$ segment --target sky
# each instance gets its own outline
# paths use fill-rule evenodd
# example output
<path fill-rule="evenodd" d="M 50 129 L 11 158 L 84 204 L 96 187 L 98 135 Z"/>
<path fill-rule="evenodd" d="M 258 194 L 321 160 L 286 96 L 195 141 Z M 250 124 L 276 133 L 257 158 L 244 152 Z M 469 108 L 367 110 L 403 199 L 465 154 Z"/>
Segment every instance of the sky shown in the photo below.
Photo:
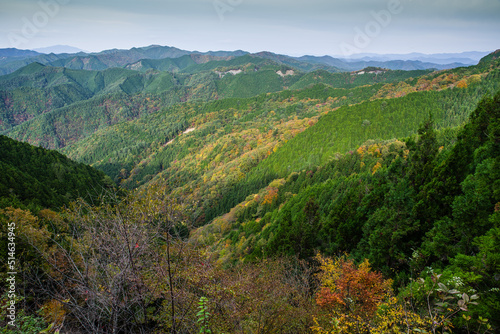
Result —
<path fill-rule="evenodd" d="M 155 44 L 175 47 L 191 51 L 228 50 L 243 50 L 251 52 L 267 51 L 295 56 L 308 55 L 349 55 L 355 53 L 401 54 L 414 52 L 429 53 L 438 53 L 472 51 L 491 51 L 500 48 L 500 0 L 238 0 L 0 0 L 0 48 L 32 49 L 56 45 L 69 45 L 93 52 L 114 48 L 125 49 Z"/>

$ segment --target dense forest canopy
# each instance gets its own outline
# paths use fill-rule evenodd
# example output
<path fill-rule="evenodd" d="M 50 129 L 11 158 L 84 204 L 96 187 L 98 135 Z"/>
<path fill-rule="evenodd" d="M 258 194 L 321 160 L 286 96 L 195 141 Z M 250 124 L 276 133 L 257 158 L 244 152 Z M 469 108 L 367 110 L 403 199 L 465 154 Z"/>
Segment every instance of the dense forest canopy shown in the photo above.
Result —
<path fill-rule="evenodd" d="M 101 193 L 103 189 L 112 188 L 114 183 L 103 173 L 83 164 L 72 161 L 60 153 L 16 141 L 4 136 L 0 136 L 0 208 L 11 206 L 17 206 L 37 211 L 44 208 L 50 208 L 57 209 L 80 197 L 90 201 Z"/>

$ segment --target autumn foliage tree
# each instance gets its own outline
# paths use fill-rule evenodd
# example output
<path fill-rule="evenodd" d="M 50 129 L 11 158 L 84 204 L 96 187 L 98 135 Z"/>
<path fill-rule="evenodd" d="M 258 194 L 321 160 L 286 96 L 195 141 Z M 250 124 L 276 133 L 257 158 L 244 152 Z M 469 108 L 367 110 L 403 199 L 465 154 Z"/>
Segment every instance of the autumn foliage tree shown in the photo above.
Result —
<path fill-rule="evenodd" d="M 320 264 L 321 271 L 318 275 L 321 285 L 320 289 L 316 297 L 316 303 L 324 309 L 330 318 L 334 318 L 333 325 L 338 327 L 343 328 L 349 332 L 363 332 L 367 325 L 374 316 L 380 304 L 387 298 L 388 294 L 391 290 L 391 280 L 385 280 L 381 273 L 372 271 L 369 263 L 366 258 L 361 264 L 357 265 L 350 259 L 345 256 L 342 256 L 335 259 L 324 257 L 319 253 L 316 258 Z"/>
<path fill-rule="evenodd" d="M 146 193 L 136 193 L 119 200 L 114 193 L 103 193 L 102 201 L 93 206 L 80 199 L 59 215 L 46 210 L 41 211 L 39 219 L 19 210 L 5 210 L 4 214 L 11 220 L 17 219 L 20 237 L 33 251 L 41 265 L 39 271 L 30 273 L 27 279 L 37 290 L 40 299 L 48 300 L 45 310 L 53 309 L 52 316 L 46 315 L 57 326 L 64 322 L 66 328 L 83 328 L 90 333 L 119 333 L 123 332 L 146 333 L 152 326 L 149 320 L 150 308 L 154 306 L 160 290 L 165 291 L 163 298 L 169 305 L 169 332 L 176 333 L 185 312 L 177 302 L 181 298 L 174 288 L 176 274 L 173 270 L 182 252 L 187 227 L 182 215 L 187 209 L 176 199 L 164 195 L 160 190 Z M 38 221 L 46 225 L 41 227 Z"/>

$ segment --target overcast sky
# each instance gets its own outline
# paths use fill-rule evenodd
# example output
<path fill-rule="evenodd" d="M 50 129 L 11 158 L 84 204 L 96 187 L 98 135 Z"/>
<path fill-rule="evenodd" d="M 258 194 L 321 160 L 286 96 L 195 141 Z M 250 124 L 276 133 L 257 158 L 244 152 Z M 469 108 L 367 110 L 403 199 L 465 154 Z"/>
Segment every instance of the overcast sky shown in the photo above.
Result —
<path fill-rule="evenodd" d="M 249 52 L 268 51 L 291 55 L 346 55 L 352 53 L 408 53 L 413 52 L 432 53 L 494 50 L 500 48 L 500 0 L 245 0 L 0 0 L 0 48 L 16 47 L 22 49 L 31 49 L 61 44 L 74 46 L 89 51 L 98 51 L 114 48 L 126 49 L 154 44 L 173 46 L 183 49 L 200 51 L 241 49 Z"/>

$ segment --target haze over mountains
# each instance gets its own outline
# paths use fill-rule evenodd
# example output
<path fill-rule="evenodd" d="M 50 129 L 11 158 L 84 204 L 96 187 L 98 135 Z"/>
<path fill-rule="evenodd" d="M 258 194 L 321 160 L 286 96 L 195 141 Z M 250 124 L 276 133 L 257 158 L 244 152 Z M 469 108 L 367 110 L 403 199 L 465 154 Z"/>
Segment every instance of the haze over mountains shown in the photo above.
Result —
<path fill-rule="evenodd" d="M 471 51 L 470 52 L 426 54 L 416 52 L 407 54 L 382 54 L 366 53 L 354 54 L 344 59 L 349 60 L 382 61 L 397 60 L 415 60 L 440 64 L 448 64 L 458 62 L 465 64 L 472 65 L 476 64 L 482 58 L 492 51 L 485 52 Z"/>
<path fill-rule="evenodd" d="M 120 50 L 116 49 L 106 50 L 96 53 L 86 53 L 76 48 L 68 46 L 57 46 L 34 50 L 0 49 L 0 74 L 8 74 L 23 66 L 33 62 L 38 62 L 45 65 L 58 66 L 76 69 L 101 70 L 112 67 L 121 67 L 132 66 L 134 62 L 149 59 L 157 60 L 178 58 L 188 55 L 201 55 L 206 57 L 197 56 L 199 62 L 217 59 L 216 57 L 239 57 L 249 53 L 244 51 L 213 51 L 203 52 L 182 50 L 174 47 L 152 45 L 147 47 L 135 48 L 128 50 Z M 380 67 L 395 70 L 440 69 L 446 69 L 477 64 L 480 58 L 484 56 L 489 52 L 467 52 L 455 54 L 443 54 L 427 55 L 418 53 L 403 55 L 384 55 L 364 54 L 354 55 L 348 58 L 336 58 L 329 56 L 318 57 L 312 56 L 293 57 L 275 54 L 271 52 L 260 52 L 253 55 L 260 57 L 273 60 L 280 63 L 297 67 L 303 70 L 309 71 L 321 68 L 331 72 L 342 71 L 355 71 L 370 66 Z"/>

